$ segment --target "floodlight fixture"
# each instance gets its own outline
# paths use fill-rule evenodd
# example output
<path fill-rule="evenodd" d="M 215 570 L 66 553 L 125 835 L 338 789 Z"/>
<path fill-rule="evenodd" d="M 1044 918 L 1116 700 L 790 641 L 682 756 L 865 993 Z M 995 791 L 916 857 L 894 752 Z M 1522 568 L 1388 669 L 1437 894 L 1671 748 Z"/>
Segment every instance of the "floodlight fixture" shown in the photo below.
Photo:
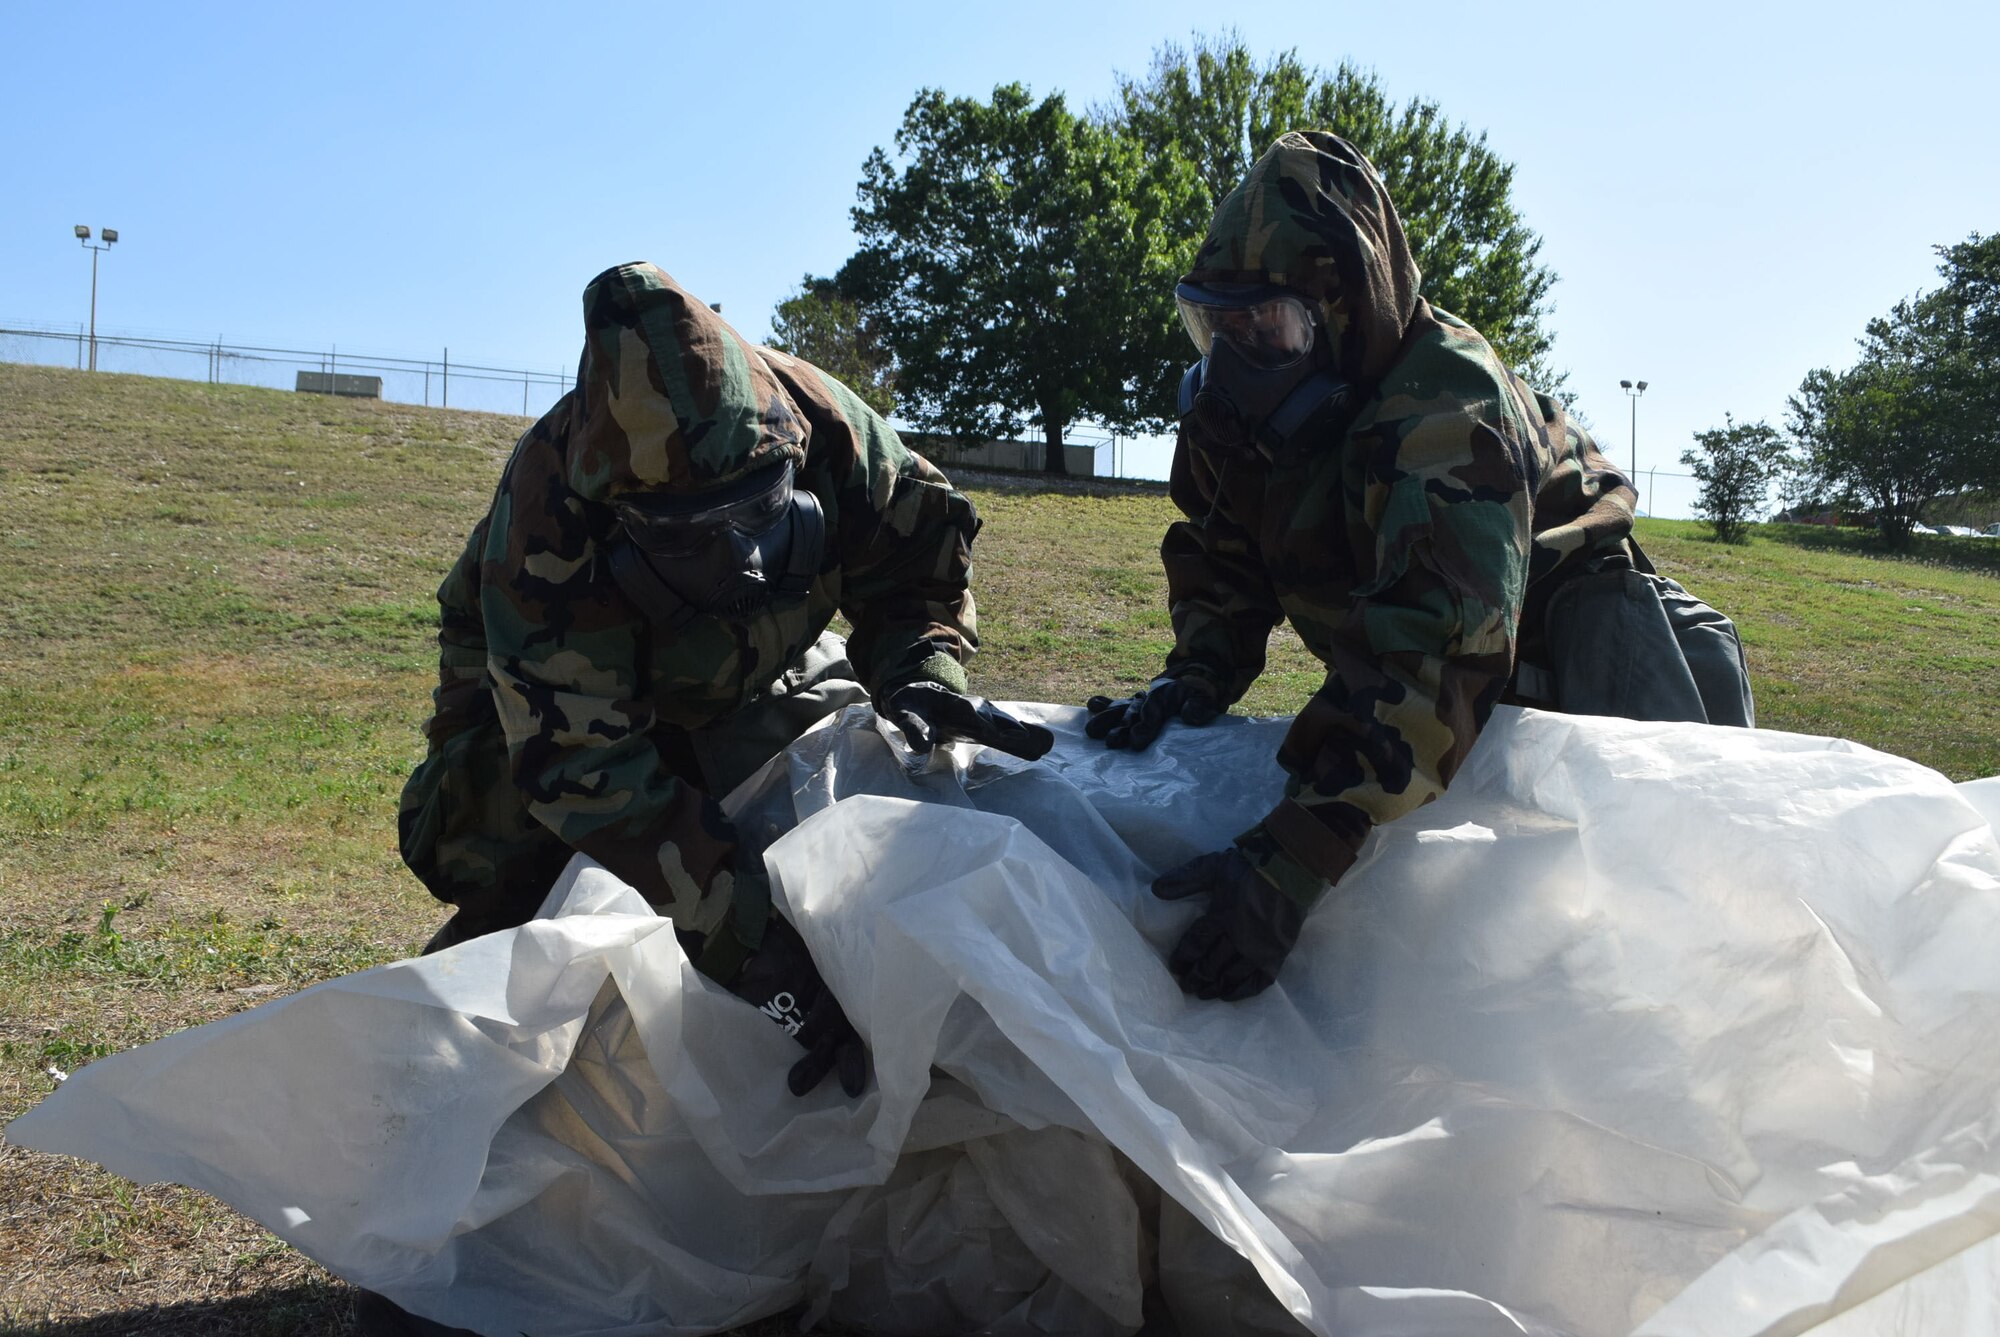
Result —
<path fill-rule="evenodd" d="M 1631 423 L 1632 483 L 1636 489 L 1637 481 L 1636 412 L 1638 397 L 1644 393 L 1648 387 L 1648 381 L 1641 380 L 1636 383 L 1636 389 L 1632 380 L 1621 380 L 1620 385 L 1632 403 Z"/>
<path fill-rule="evenodd" d="M 91 228 L 84 225 L 75 225 L 74 234 L 84 248 L 92 251 L 92 274 L 90 320 L 90 370 L 97 370 L 97 343 L 95 333 L 95 316 L 98 275 L 98 256 L 118 240 L 118 231 L 112 228 L 99 228 L 101 244 L 91 241 Z"/>
<path fill-rule="evenodd" d="M 1648 388 L 1648 382 L 1642 380 L 1637 382 L 1637 390 L 1642 393 Z M 115 240 L 115 234 L 108 234 L 110 238 Z"/>

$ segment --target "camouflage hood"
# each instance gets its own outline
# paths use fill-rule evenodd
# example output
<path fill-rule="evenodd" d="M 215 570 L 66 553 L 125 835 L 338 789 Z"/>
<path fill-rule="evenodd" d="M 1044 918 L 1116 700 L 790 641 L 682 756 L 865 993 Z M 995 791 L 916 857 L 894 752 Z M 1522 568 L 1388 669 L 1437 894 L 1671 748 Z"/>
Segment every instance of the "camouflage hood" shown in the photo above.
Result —
<path fill-rule="evenodd" d="M 1219 204 L 1187 280 L 1196 283 L 1267 283 L 1288 287 L 1318 301 L 1334 346 L 1337 369 L 1344 375 L 1365 382 L 1377 381 L 1394 360 L 1419 304 L 1420 275 L 1396 212 L 1374 167 L 1360 151 L 1339 136 L 1322 131 L 1289 131 L 1258 159 L 1245 179 Z"/>
<path fill-rule="evenodd" d="M 586 341 L 579 373 L 567 453 L 568 485 L 582 497 L 600 503 L 631 491 L 700 491 L 721 485 L 766 464 L 803 458 L 807 424 L 754 346 L 657 267 L 644 262 L 617 266 L 592 279 L 583 296 Z"/>

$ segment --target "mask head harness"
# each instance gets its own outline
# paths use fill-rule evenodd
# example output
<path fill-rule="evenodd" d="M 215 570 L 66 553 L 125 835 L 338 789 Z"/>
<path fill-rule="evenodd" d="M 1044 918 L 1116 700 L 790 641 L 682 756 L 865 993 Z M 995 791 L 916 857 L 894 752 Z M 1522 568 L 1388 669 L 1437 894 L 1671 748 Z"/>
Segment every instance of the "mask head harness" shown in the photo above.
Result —
<path fill-rule="evenodd" d="M 1312 306 L 1294 291 L 1272 285 L 1181 282 L 1174 291 L 1183 323 L 1203 357 L 1182 378 L 1178 409 L 1180 418 L 1192 421 L 1203 443 L 1226 454 L 1277 456 L 1295 438 L 1344 414 L 1354 398 L 1351 384 L 1335 372 L 1320 320 Z"/>
<path fill-rule="evenodd" d="M 620 523 L 609 554 L 611 576 L 628 598 L 657 625 L 676 627 L 701 614 L 743 623 L 774 605 L 805 597 L 825 552 L 825 516 L 816 495 L 794 487 L 794 464 L 789 460 L 754 471 L 720 488 L 702 492 L 625 494 L 611 502 Z"/>

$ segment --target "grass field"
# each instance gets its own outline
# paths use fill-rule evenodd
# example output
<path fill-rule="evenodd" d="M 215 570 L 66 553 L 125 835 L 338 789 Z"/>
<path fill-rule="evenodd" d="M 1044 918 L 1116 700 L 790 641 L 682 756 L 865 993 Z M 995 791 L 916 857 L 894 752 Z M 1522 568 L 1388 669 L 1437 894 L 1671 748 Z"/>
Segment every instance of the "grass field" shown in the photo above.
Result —
<path fill-rule="evenodd" d="M 522 419 L 0 364 L 0 509 L 10 574 L 0 605 L 0 1121 L 46 1095 L 59 1071 L 326 978 L 413 952 L 441 916 L 395 855 L 395 797 L 417 756 L 433 671 L 433 590 L 486 501 Z M 2000 772 L 2000 543 L 1921 538 L 1909 557 L 1887 558 L 1862 535 L 1766 525 L 1746 547 L 1715 545 L 1695 523 L 1643 522 L 1640 536 L 1658 566 L 1739 619 L 1750 654 L 1762 726 L 1847 737 L 1922 761 L 1958 780 Z M 84 1164 L 0 1146 L 0 1333 L 331 1334 L 346 1330 L 347 1290 L 234 1212 L 188 1190 L 138 1187 Z M 1156 543 L 1172 509 L 1158 488 L 966 480 L 986 520 L 975 571 L 983 637 L 974 685 L 993 697 L 1064 701 L 1146 680 L 1170 642 Z M 1317 664 L 1285 630 L 1245 710 L 1289 713 L 1319 681 Z"/>

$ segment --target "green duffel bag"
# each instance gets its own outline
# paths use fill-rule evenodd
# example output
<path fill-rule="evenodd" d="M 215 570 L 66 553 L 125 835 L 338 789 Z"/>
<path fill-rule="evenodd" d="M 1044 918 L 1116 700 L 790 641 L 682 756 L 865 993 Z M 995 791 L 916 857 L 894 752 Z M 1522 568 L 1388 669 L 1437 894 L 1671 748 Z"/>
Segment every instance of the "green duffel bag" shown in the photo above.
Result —
<path fill-rule="evenodd" d="M 1546 665 L 1523 663 L 1516 667 L 1515 694 L 1525 704 L 1572 713 L 1657 721 L 1681 721 L 1754 727 L 1754 707 L 1746 660 L 1734 622 L 1674 580 L 1656 574 L 1641 554 L 1636 564 L 1620 554 L 1595 560 L 1553 592 L 1546 610 Z"/>

